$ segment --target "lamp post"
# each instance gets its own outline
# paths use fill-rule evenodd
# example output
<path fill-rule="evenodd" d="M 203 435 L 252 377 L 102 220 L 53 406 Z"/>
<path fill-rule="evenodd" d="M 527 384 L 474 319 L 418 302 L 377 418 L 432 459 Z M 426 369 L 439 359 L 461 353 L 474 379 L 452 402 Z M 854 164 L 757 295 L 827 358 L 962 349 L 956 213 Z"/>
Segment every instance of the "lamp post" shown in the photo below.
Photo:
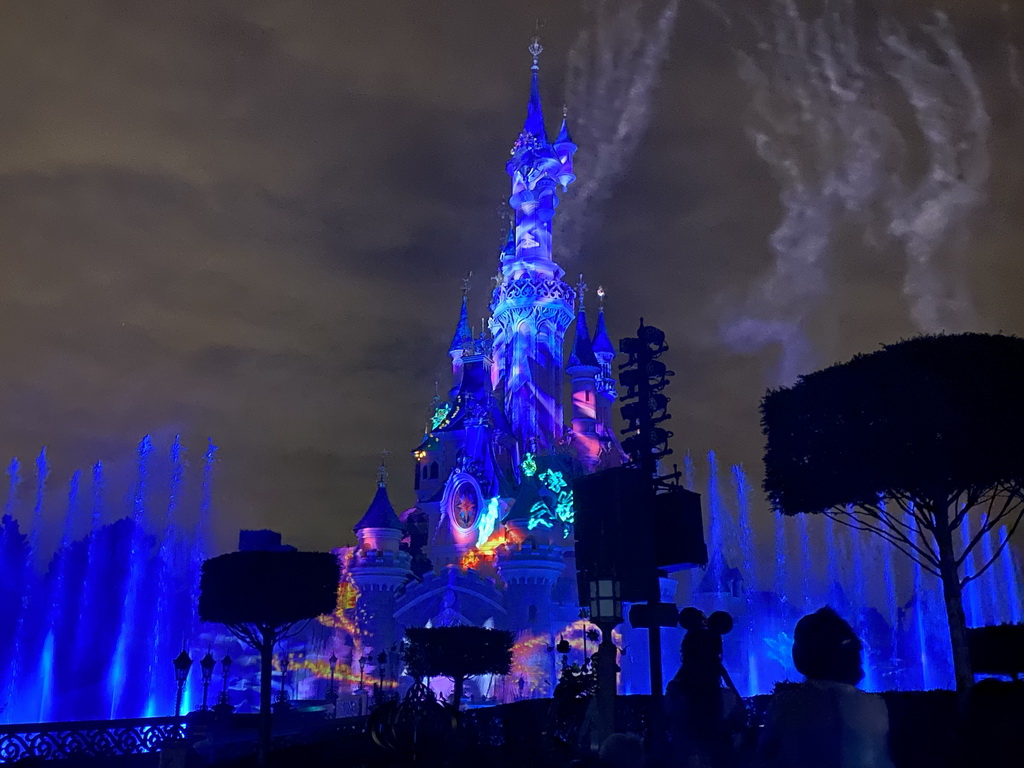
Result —
<path fill-rule="evenodd" d="M 209 711 L 208 702 L 208 694 L 209 688 L 216 662 L 209 649 L 207 653 L 200 661 L 202 685 L 203 685 L 202 702 L 201 711 Z"/>
<path fill-rule="evenodd" d="M 360 670 L 360 674 L 359 689 L 361 693 L 364 689 L 364 676 L 365 666 L 372 661 L 372 657 L 369 654 L 365 654 L 359 658 Z"/>
<path fill-rule="evenodd" d="M 183 692 L 192 663 L 192 659 L 184 648 L 179 655 L 173 660 L 173 664 L 175 672 L 176 690 L 176 717 L 180 717 L 182 704 Z"/>
<path fill-rule="evenodd" d="M 388 657 L 387 652 L 382 650 L 378 655 L 377 658 L 379 674 L 379 683 L 380 701 L 383 702 L 385 698 L 384 684 L 387 674 L 386 663 L 387 665 Z"/>
<path fill-rule="evenodd" d="M 280 709 L 286 709 L 289 701 L 285 686 L 289 660 L 286 652 L 282 654 L 281 684 L 277 699 Z"/>
<path fill-rule="evenodd" d="M 232 661 L 229 655 L 225 655 L 220 662 L 222 674 L 222 690 L 218 697 L 217 708 L 222 710 L 226 710 L 230 709 L 230 705 L 227 692 L 228 678 L 228 674 Z"/>
<path fill-rule="evenodd" d="M 623 621 L 620 582 L 614 578 L 597 578 L 589 581 L 591 621 L 601 630 L 601 641 L 596 655 L 597 689 L 596 699 L 598 719 L 592 741 L 600 744 L 614 732 L 614 705 L 616 692 L 617 658 L 617 650 L 611 638 L 613 628 Z"/>
<path fill-rule="evenodd" d="M 328 660 L 330 672 L 330 686 L 327 699 L 332 705 L 332 717 L 336 718 L 337 714 L 337 706 L 338 694 L 335 687 L 335 672 L 338 659 L 332 650 L 332 653 Z"/>

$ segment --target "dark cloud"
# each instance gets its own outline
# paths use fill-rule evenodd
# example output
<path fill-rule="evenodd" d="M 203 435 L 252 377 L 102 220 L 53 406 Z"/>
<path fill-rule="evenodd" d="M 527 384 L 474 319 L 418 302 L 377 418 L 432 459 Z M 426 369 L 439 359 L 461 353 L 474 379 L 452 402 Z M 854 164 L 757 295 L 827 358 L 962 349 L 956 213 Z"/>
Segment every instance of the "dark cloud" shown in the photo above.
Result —
<path fill-rule="evenodd" d="M 152 431 L 163 454 L 178 431 L 189 445 L 193 481 L 208 434 L 219 442 L 216 546 L 229 547 L 239 526 L 276 527 L 300 547 L 342 544 L 370 498 L 379 450 L 393 448 L 395 504 L 411 504 L 403 457 L 420 437 L 435 380 L 447 387 L 447 355 L 463 275 L 475 271 L 470 311 L 474 325 L 484 313 L 503 229 L 495 210 L 508 193 L 504 162 L 525 111 L 529 61 L 524 49 L 537 15 L 547 16 L 541 79 L 552 125 L 562 100 L 566 56 L 584 19 L 575 5 L 533 2 L 369 3 L 209 2 L 180 7 L 172 3 L 4 3 L 0 18 L 0 228 L 4 267 L 0 287 L 0 456 L 19 455 L 27 464 L 45 443 L 54 462 L 53 483 L 100 458 L 126 478 L 139 436 Z M 782 216 L 776 183 L 749 143 L 750 96 L 735 72 L 734 38 L 704 5 L 684 3 L 654 101 L 652 121 L 633 161 L 594 216 L 580 255 L 565 267 L 605 286 L 612 335 L 632 333 L 640 314 L 666 329 L 671 346 L 676 451 L 717 449 L 722 460 L 756 467 L 761 447 L 756 406 L 777 362 L 778 349 L 741 355 L 720 343 L 720 318 L 773 262 L 767 238 Z M 983 330 L 1024 331 L 1024 316 L 1012 286 L 1022 283 L 1024 172 L 1017 161 L 1024 97 L 1011 89 L 1007 56 L 1015 29 L 995 2 L 947 3 L 967 54 L 979 73 L 993 120 L 989 201 L 972 226 L 967 271 Z M 865 247 L 859 234 L 842 237 L 829 274 L 831 293 L 808 321 L 819 360 L 829 362 L 912 332 L 900 294 L 902 264 L 884 249 Z M 925 4 L 908 1 L 877 5 L 917 19 Z"/>

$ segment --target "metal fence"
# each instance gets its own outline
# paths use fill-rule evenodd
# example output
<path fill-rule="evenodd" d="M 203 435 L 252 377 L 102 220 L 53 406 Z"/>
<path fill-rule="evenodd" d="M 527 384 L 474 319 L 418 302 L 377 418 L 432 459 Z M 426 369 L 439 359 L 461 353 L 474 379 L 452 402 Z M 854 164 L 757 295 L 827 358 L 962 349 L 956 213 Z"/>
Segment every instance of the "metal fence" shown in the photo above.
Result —
<path fill-rule="evenodd" d="M 50 760 L 58 760 L 78 756 L 108 757 L 157 751 L 165 740 L 184 738 L 186 717 L 182 716 L 92 721 L 76 721 L 24 724 L 0 725 L 0 763 L 11 763 L 29 756 Z"/>

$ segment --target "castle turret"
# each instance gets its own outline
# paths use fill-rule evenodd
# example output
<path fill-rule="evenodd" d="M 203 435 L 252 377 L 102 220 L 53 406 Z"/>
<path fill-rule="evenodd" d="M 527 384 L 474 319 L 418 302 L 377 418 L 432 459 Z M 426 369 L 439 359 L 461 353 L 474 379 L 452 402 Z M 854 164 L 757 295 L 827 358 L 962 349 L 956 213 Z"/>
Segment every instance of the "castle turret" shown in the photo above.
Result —
<path fill-rule="evenodd" d="M 558 199 L 555 193 L 558 184 L 571 182 L 571 140 L 566 129 L 561 145 L 562 157 L 547 139 L 539 91 L 537 58 L 542 50 L 536 37 L 530 48 L 533 58 L 527 116 L 505 168 L 512 179 L 509 203 L 515 212 L 514 253 L 502 253 L 500 281 L 493 294 L 490 325 L 494 344 L 492 379 L 496 388 L 503 391 L 505 410 L 515 436 L 524 444 L 543 450 L 553 447 L 562 434 L 562 352 L 565 332 L 573 318 L 574 291 L 561 280 L 564 271 L 553 261 L 551 231 Z"/>
<path fill-rule="evenodd" d="M 593 472 L 599 463 L 602 447 L 597 429 L 598 419 L 598 407 L 597 378 L 601 369 L 593 348 L 588 327 L 584 301 L 586 288 L 581 275 L 577 290 L 579 304 L 573 346 L 566 369 L 571 380 L 572 402 L 572 427 L 574 444 L 580 461 L 588 472 Z"/>
<path fill-rule="evenodd" d="M 460 315 L 449 351 L 452 362 L 452 386 L 448 397 L 454 397 L 461 385 L 463 365 L 463 356 L 473 341 L 473 337 L 468 318 L 467 303 L 468 285 L 464 285 Z"/>
<path fill-rule="evenodd" d="M 616 350 L 607 333 L 604 309 L 605 290 L 599 285 L 597 292 L 599 303 L 599 309 L 592 347 L 599 366 L 599 371 L 595 381 L 597 396 L 597 418 L 599 434 L 614 436 L 612 409 L 617 397 L 613 366 Z"/>
<path fill-rule="evenodd" d="M 387 472 L 382 464 L 378 477 L 377 491 L 366 512 L 353 528 L 359 542 L 348 567 L 348 572 L 359 591 L 358 611 L 369 620 L 364 623 L 370 633 L 368 643 L 377 651 L 390 648 L 398 639 L 394 617 L 396 592 L 412 577 L 411 556 L 399 548 L 404 534 L 402 525 L 388 497 L 386 485 Z"/>
<path fill-rule="evenodd" d="M 563 107 L 563 118 L 559 133 L 552 145 L 561 165 L 556 178 L 563 191 L 566 191 L 569 184 L 577 179 L 573 171 L 573 156 L 578 148 L 573 141 L 568 128 L 566 111 Z"/>

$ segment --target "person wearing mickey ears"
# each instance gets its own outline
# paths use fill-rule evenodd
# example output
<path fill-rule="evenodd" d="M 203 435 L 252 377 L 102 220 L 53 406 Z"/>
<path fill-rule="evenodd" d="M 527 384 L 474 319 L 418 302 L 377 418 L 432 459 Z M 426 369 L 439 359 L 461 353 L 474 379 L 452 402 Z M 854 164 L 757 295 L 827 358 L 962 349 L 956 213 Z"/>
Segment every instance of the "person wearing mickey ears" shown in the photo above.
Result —
<path fill-rule="evenodd" d="M 735 751 L 732 737 L 743 727 L 746 718 L 743 704 L 723 664 L 722 636 L 733 629 L 733 618 L 725 611 L 717 611 L 707 616 L 697 608 L 688 607 L 679 612 L 679 623 L 686 631 L 681 647 L 681 668 L 665 689 L 670 743 L 683 765 L 688 768 L 723 767 L 735 763 Z"/>

